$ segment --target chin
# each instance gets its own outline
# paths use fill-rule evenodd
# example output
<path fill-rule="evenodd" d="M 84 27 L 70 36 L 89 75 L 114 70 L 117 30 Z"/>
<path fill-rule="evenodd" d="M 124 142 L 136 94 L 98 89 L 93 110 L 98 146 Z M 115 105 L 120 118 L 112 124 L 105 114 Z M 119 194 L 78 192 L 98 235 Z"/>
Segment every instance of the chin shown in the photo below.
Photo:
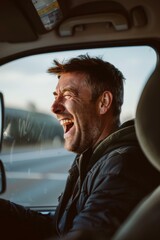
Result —
<path fill-rule="evenodd" d="M 74 152 L 74 146 L 68 142 L 66 141 L 65 140 L 64 148 L 69 151 Z"/>
<path fill-rule="evenodd" d="M 72 145 L 70 145 L 66 143 L 65 142 L 64 148 L 65 146 L 65 149 L 71 152 L 73 152 L 77 154 L 80 153 L 78 148 Z"/>

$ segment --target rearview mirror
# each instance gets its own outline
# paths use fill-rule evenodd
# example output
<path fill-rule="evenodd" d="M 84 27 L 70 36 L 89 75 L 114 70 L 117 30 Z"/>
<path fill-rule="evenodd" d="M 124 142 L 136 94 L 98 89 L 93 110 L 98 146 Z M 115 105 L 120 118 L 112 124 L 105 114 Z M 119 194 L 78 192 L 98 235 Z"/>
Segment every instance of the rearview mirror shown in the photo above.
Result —
<path fill-rule="evenodd" d="M 3 96 L 1 92 L 0 95 L 0 150 L 1 152 L 2 142 L 3 134 L 4 118 L 4 105 Z M 2 161 L 0 159 L 0 194 L 4 192 L 6 188 L 6 182 L 5 171 L 4 166 Z"/>

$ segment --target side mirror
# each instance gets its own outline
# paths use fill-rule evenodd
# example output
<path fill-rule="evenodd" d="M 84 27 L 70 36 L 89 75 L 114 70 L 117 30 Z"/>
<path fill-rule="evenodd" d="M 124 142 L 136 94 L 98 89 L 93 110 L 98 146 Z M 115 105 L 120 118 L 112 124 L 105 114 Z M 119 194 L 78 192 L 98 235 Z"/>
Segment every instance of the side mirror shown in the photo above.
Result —
<path fill-rule="evenodd" d="M 0 194 L 4 193 L 6 189 L 6 179 L 4 166 L 2 161 L 0 159 Z"/>
<path fill-rule="evenodd" d="M 3 96 L 1 92 L 0 95 L 0 150 L 1 152 L 2 143 L 3 133 L 4 119 L 4 105 Z"/>
<path fill-rule="evenodd" d="M 3 96 L 1 92 L 0 95 L 0 150 L 1 152 L 2 143 L 3 135 L 4 119 L 4 105 Z M 5 171 L 4 166 L 2 161 L 0 159 L 0 194 L 4 192 L 5 192 L 6 188 L 6 182 Z"/>

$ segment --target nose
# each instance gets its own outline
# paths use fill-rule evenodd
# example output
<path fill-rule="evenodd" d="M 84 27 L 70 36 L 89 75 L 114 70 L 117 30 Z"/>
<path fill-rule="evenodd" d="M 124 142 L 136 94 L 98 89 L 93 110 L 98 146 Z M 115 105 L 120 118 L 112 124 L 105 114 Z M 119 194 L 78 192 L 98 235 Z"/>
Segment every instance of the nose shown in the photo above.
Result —
<path fill-rule="evenodd" d="M 51 111 L 55 114 L 60 114 L 64 112 L 65 108 L 62 103 L 58 102 L 59 101 L 54 101 L 51 107 Z"/>

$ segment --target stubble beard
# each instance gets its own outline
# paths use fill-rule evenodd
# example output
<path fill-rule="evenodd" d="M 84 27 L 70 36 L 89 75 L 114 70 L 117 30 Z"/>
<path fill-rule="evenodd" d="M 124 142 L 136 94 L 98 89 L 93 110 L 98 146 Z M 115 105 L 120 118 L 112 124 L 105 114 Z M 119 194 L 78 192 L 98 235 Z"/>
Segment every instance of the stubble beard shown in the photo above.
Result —
<path fill-rule="evenodd" d="M 65 140 L 65 142 L 64 147 L 69 151 L 73 152 L 77 154 L 80 154 L 89 148 L 94 146 L 95 142 L 96 142 L 98 137 L 100 134 L 100 132 L 98 128 L 91 128 L 93 127 L 88 128 L 88 124 L 87 124 L 82 131 L 82 133 L 80 134 L 76 134 L 78 135 L 72 138 L 74 139 Z"/>

